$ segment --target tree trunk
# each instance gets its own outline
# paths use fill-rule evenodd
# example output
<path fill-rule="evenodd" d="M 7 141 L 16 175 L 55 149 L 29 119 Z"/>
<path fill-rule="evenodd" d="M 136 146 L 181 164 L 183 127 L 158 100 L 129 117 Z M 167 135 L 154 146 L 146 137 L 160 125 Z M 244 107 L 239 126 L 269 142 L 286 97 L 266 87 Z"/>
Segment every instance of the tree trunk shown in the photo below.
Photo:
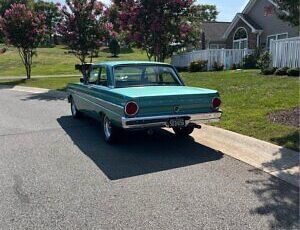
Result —
<path fill-rule="evenodd" d="M 32 62 L 33 50 L 24 48 L 18 48 L 19 54 L 24 65 L 26 72 L 26 78 L 27 80 L 31 78 L 31 68 Z"/>

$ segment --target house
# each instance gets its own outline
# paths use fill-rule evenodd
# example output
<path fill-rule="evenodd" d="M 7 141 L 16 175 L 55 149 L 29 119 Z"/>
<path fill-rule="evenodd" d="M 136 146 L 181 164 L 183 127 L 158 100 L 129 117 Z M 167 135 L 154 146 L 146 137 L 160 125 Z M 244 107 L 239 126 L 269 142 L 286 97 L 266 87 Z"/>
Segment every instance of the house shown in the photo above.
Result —
<path fill-rule="evenodd" d="M 223 37 L 223 35 L 226 30 L 231 23 L 229 22 L 203 22 L 202 26 L 201 37 L 201 42 L 200 40 L 201 45 L 201 49 L 217 49 L 226 48 L 226 41 Z"/>
<path fill-rule="evenodd" d="M 288 38 L 295 37 L 299 36 L 299 32 L 297 27 L 293 27 L 287 22 L 280 20 L 277 15 L 275 11 L 279 9 L 277 5 L 273 0 L 249 0 L 248 4 L 247 4 L 242 13 L 237 13 L 232 21 L 225 31 L 222 37 L 226 42 L 226 49 L 242 49 L 247 48 L 251 49 L 260 48 L 265 49 L 263 48 L 269 49 L 271 40 L 276 40 Z"/>
<path fill-rule="evenodd" d="M 187 68 L 192 61 L 207 60 L 207 67 L 210 71 L 215 63 L 223 64 L 226 69 L 231 68 L 233 64 L 242 64 L 245 56 L 252 53 L 254 49 L 265 49 L 271 52 L 272 58 L 272 67 L 289 67 L 294 68 L 300 66 L 300 45 L 299 29 L 280 19 L 277 14 L 279 9 L 277 4 L 272 0 L 250 0 L 241 13 L 237 13 L 231 23 L 221 22 L 207 22 L 202 24 L 201 43 L 202 50 L 195 50 L 191 52 L 172 56 L 171 63 L 178 68 Z M 279 13 L 284 13 L 288 14 L 288 12 L 283 11 Z M 275 42 L 270 42 L 273 40 L 278 40 Z"/>

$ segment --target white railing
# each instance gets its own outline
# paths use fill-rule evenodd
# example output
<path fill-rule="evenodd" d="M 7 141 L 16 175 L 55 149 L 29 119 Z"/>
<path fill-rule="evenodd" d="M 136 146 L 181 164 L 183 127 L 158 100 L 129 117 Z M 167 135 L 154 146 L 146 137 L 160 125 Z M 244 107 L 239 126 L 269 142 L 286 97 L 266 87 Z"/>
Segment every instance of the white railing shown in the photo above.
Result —
<path fill-rule="evenodd" d="M 294 37 L 296 38 L 292 38 L 277 40 L 272 40 L 270 46 L 270 51 L 272 55 L 272 61 L 273 67 L 292 67 L 290 68 L 300 67 L 300 37 Z"/>
<path fill-rule="evenodd" d="M 199 50 L 186 53 L 183 54 L 173 55 L 171 59 L 171 64 L 175 66 L 175 67 L 184 68 L 188 67 L 192 61 L 205 60 L 207 60 L 207 64 L 208 70 L 211 70 L 214 63 L 216 62 L 219 64 L 223 64 L 225 69 L 229 69 L 233 64 L 241 64 L 243 60 L 243 57 L 248 54 L 250 54 L 254 51 L 247 49 L 208 49 L 206 50 Z"/>

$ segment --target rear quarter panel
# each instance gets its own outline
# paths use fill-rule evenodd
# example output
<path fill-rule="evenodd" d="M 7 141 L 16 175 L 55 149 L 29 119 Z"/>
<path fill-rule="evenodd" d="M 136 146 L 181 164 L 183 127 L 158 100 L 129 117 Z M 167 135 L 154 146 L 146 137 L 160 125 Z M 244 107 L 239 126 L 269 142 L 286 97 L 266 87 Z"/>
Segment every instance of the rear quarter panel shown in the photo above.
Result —
<path fill-rule="evenodd" d="M 121 124 L 121 118 L 124 113 L 124 106 L 128 98 L 123 95 L 116 93 L 112 92 L 110 88 L 102 86 L 92 85 L 86 85 L 82 83 L 72 83 L 74 84 L 69 84 L 67 90 L 70 95 L 72 95 L 78 109 L 91 116 L 98 119 L 100 118 L 100 114 L 104 113 L 110 118 L 115 125 L 120 126 Z"/>

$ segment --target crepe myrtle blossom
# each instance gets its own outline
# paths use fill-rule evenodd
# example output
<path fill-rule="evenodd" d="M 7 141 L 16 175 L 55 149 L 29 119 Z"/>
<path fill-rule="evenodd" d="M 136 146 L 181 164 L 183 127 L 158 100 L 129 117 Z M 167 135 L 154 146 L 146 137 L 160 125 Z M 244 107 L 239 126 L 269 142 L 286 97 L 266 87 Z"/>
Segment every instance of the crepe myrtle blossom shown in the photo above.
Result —
<path fill-rule="evenodd" d="M 45 15 L 41 13 L 32 11 L 23 4 L 16 3 L 11 5 L 11 7 L 5 11 L 3 17 L 0 17 L 0 31 L 4 36 L 5 42 L 16 47 L 17 48 L 21 58 L 26 70 L 27 79 L 30 79 L 31 73 L 32 58 L 36 51 L 35 50 L 43 39 L 46 32 Z"/>
<path fill-rule="evenodd" d="M 57 27 L 57 31 L 62 37 L 64 41 L 73 52 L 77 58 L 82 62 L 80 63 L 85 63 L 87 57 L 91 57 L 90 58 L 91 63 L 92 61 L 93 54 L 97 52 L 102 44 L 110 37 L 113 31 L 113 27 L 111 23 L 106 22 L 104 13 L 107 9 L 100 1 L 92 0 L 67 0 L 64 6 L 59 6 L 62 15 L 62 19 Z"/>
<path fill-rule="evenodd" d="M 114 4 L 118 4 L 119 8 L 119 16 L 120 26 L 123 31 L 127 31 L 127 35 L 130 40 L 146 51 L 149 59 L 154 58 L 155 61 L 164 61 L 164 59 L 172 55 L 172 53 L 177 49 L 171 44 L 179 44 L 183 46 L 191 41 L 195 41 L 196 35 L 193 34 L 193 29 L 187 20 L 189 13 L 194 2 L 194 0 L 150 0 L 146 1 L 126 0 L 114 1 Z"/>

